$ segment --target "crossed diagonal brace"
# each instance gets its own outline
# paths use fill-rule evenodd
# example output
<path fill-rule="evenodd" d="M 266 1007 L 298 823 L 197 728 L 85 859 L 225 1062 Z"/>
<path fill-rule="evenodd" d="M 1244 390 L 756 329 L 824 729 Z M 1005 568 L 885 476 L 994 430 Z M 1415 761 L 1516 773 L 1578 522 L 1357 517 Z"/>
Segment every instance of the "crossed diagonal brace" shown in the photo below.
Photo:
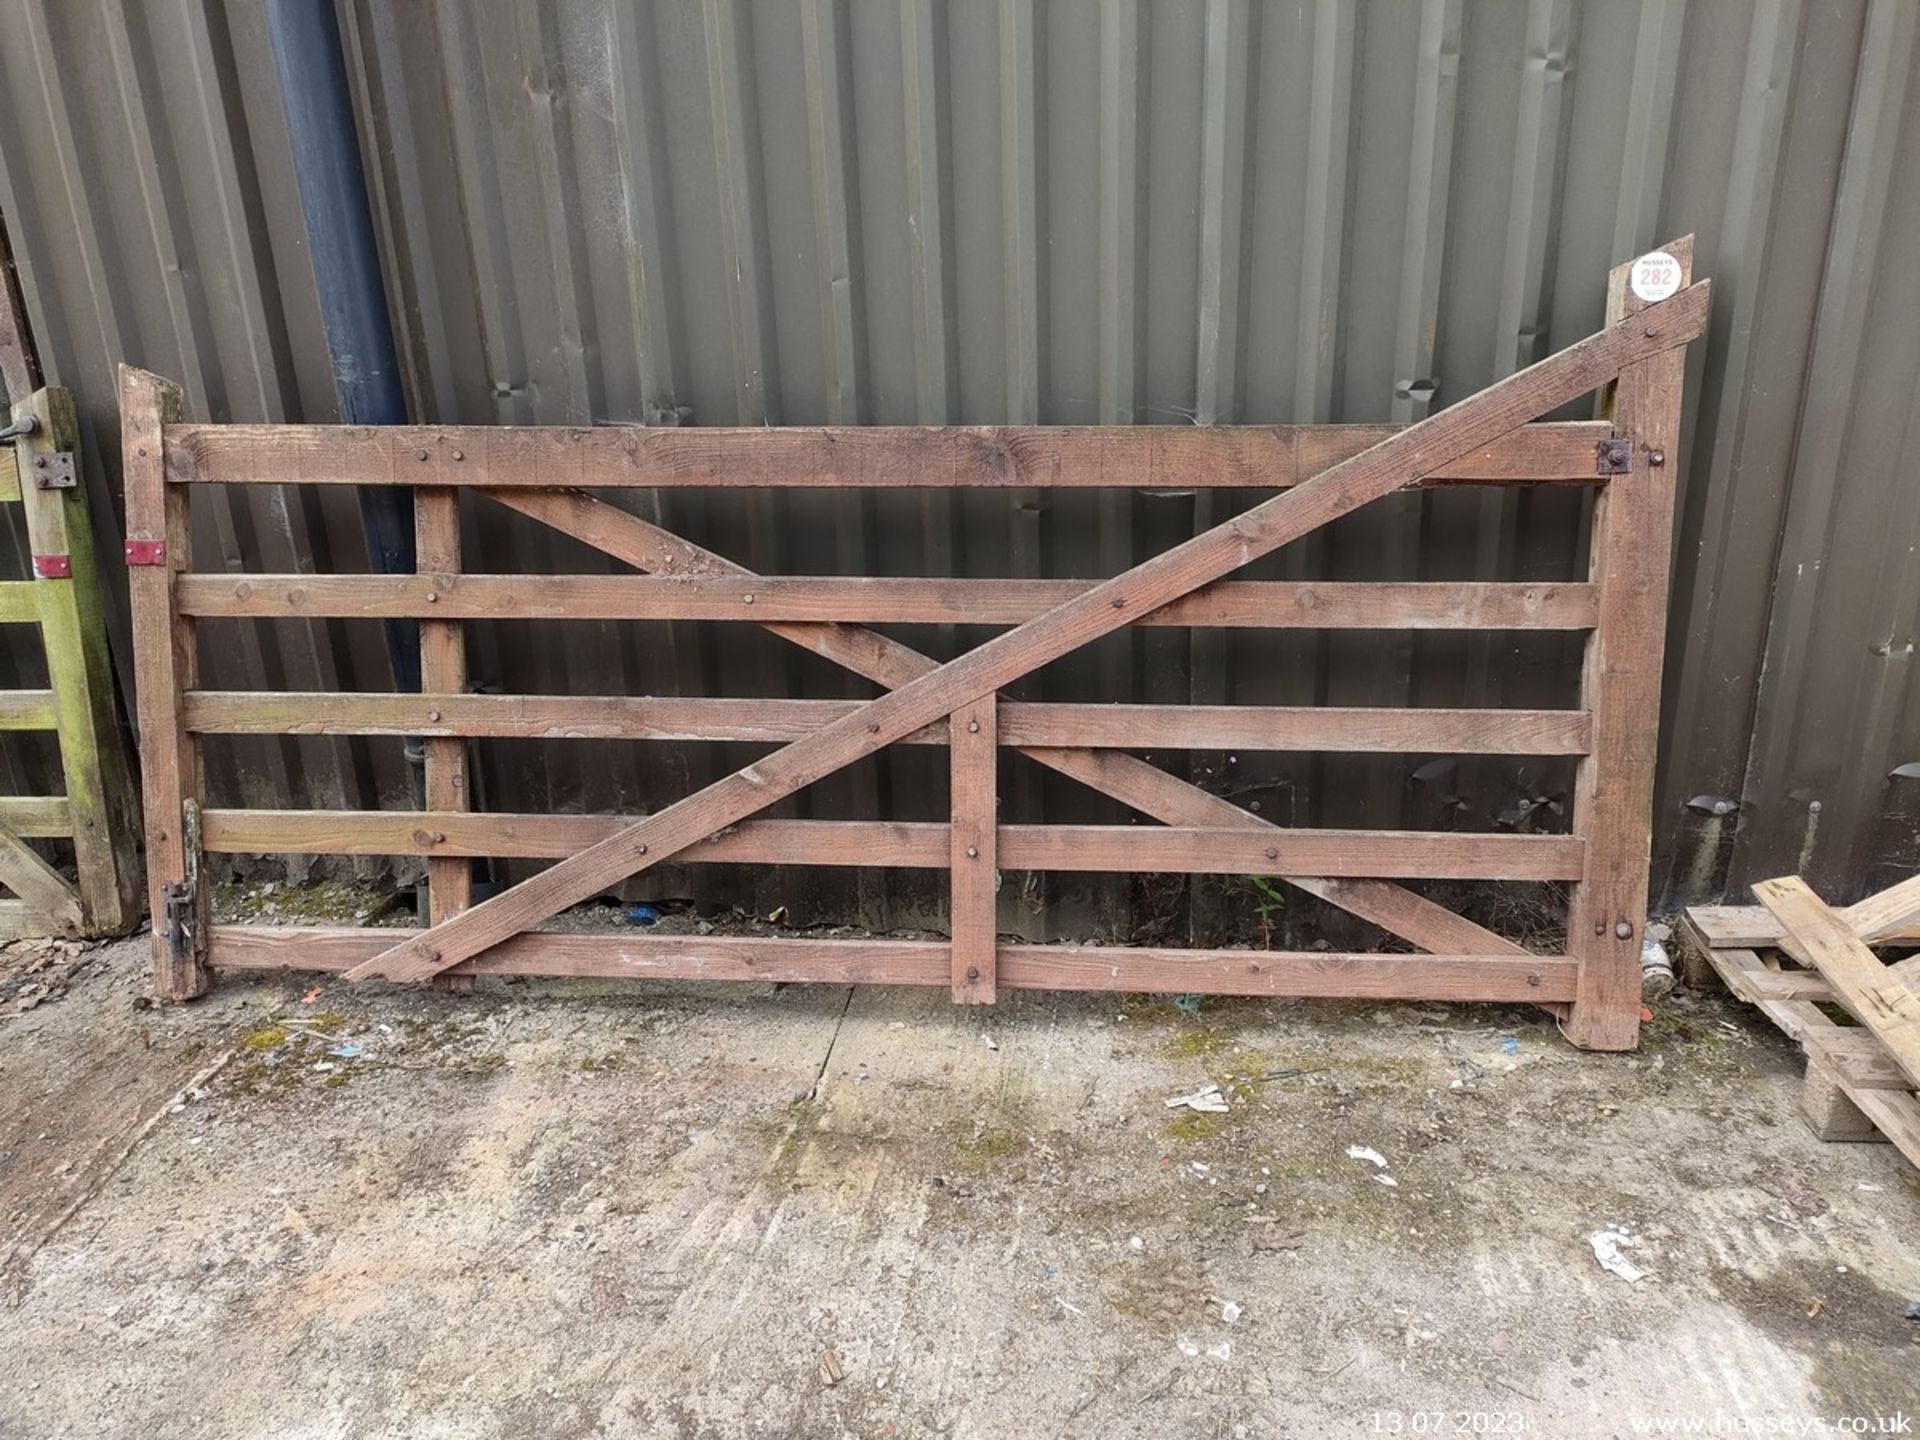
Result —
<path fill-rule="evenodd" d="M 1440 467 L 1616 377 L 1623 368 L 1696 338 L 1707 320 L 1710 286 L 1704 280 L 1391 437 L 1295 488 L 1164 552 L 947 663 L 908 679 L 895 690 L 483 903 L 430 928 L 347 972 L 349 978 L 419 981 L 446 970 L 861 758 L 1081 647 Z M 885 654 L 883 637 L 874 636 L 876 656 Z"/>

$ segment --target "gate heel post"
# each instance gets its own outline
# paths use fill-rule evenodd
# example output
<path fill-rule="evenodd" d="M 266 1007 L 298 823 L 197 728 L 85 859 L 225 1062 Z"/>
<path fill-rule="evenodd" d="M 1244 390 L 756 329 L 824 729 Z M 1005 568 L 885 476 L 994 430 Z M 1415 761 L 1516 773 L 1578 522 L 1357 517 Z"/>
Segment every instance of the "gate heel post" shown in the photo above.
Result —
<path fill-rule="evenodd" d="M 1590 580 L 1598 591 L 1598 620 L 1586 643 L 1581 700 L 1592 716 L 1592 745 L 1579 764 L 1573 807 L 1573 831 L 1586 840 L 1585 875 L 1573 888 L 1568 911 L 1568 952 L 1578 963 L 1576 996 L 1561 1028 L 1571 1042 L 1584 1049 L 1625 1051 L 1637 1047 L 1641 999 L 1641 960 L 1648 894 L 1652 809 L 1686 349 L 1678 345 L 1624 368 L 1599 411 L 1630 444 L 1626 472 L 1613 474 L 1596 499 L 1590 542 Z M 1629 282 L 1637 260 L 1610 271 L 1607 320 L 1612 325 L 1646 307 Z M 1685 236 L 1662 248 L 1679 266 L 1678 290 L 1692 282 L 1693 236 Z"/>
<path fill-rule="evenodd" d="M 199 742 L 184 728 L 181 711 L 184 693 L 198 685 L 198 656 L 194 620 L 177 612 L 176 578 L 191 568 L 188 488 L 167 483 L 164 426 L 181 422 L 185 410 L 180 388 L 149 372 L 121 365 L 122 462 L 127 518 L 127 558 L 136 673 L 136 714 L 140 743 L 150 911 L 153 931 L 155 997 L 164 1002 L 185 1002 L 208 989 L 208 897 L 201 876 L 197 816 L 202 786 Z"/>

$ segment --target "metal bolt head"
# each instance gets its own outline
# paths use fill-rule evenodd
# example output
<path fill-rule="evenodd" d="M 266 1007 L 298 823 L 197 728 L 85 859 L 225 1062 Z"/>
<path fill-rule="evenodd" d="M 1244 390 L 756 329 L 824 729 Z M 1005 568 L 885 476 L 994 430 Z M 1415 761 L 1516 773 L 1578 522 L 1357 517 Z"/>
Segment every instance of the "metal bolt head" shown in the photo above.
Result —
<path fill-rule="evenodd" d="M 1621 940 L 1632 939 L 1633 929 L 1629 922 L 1622 920 L 1617 923 L 1614 928 L 1614 935 Z"/>
<path fill-rule="evenodd" d="M 979 853 L 977 846 L 969 845 L 966 850 L 966 853 L 969 858 L 977 858 Z"/>
<path fill-rule="evenodd" d="M 648 851 L 649 847 L 645 844 L 642 844 L 637 847 L 637 853 L 644 856 Z"/>
<path fill-rule="evenodd" d="M 430 723 L 439 723 L 442 717 L 442 711 L 435 709 L 428 712 L 428 719 Z"/>
<path fill-rule="evenodd" d="M 1542 978 L 1538 972 L 1530 972 L 1526 978 L 1526 983 L 1531 987 L 1539 987 L 1542 983 Z"/>
<path fill-rule="evenodd" d="M 1112 608 L 1119 609 L 1124 608 L 1125 601 L 1123 597 L 1117 596 L 1111 600 Z"/>
<path fill-rule="evenodd" d="M 423 448 L 416 451 L 416 459 L 421 462 L 427 461 L 429 457 L 429 452 Z"/>
<path fill-rule="evenodd" d="M 451 452 L 451 457 L 455 462 L 464 461 L 464 453 L 461 449 L 456 449 Z"/>
<path fill-rule="evenodd" d="M 755 602 L 755 597 L 752 593 L 744 594 L 743 603 L 750 605 Z"/>
<path fill-rule="evenodd" d="M 1666 459 L 1664 448 L 1654 447 L 1649 450 L 1648 456 L 1649 464 L 1653 466 L 1664 466 Z"/>
<path fill-rule="evenodd" d="M 970 733 L 978 733 L 979 729 L 979 723 L 977 719 L 968 721 L 968 729 Z"/>
<path fill-rule="evenodd" d="M 878 733 L 881 728 L 879 722 L 868 722 L 867 729 L 869 733 Z"/>
<path fill-rule="evenodd" d="M 980 975 L 979 970 L 977 966 L 969 966 L 966 973 L 967 980 L 978 980 Z"/>
<path fill-rule="evenodd" d="M 1277 860 L 1278 854 L 1277 847 L 1268 847 L 1265 851 L 1266 858 L 1270 860 Z"/>
<path fill-rule="evenodd" d="M 424 599 L 426 603 L 437 603 L 439 596 L 437 592 L 433 591 L 429 591 L 425 593 Z"/>

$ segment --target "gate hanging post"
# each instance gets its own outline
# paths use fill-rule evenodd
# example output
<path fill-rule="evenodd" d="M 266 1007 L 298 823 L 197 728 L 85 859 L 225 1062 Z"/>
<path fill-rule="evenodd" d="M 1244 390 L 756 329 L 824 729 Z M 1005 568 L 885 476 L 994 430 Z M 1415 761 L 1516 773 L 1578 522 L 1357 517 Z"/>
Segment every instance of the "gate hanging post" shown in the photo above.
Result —
<path fill-rule="evenodd" d="M 181 1002 L 205 993 L 209 900 L 200 878 L 199 838 L 190 825 L 188 808 L 201 800 L 201 758 L 199 740 L 183 727 L 181 712 L 184 693 L 198 688 L 198 652 L 194 618 L 181 612 L 175 593 L 179 576 L 191 568 L 189 488 L 166 483 L 163 427 L 183 419 L 183 397 L 178 385 L 125 364 L 120 369 L 123 473 L 127 519 L 126 542 L 138 687 L 137 698 L 157 999 Z"/>
<path fill-rule="evenodd" d="M 1585 875 L 1573 885 L 1568 914 L 1568 951 L 1578 962 L 1577 995 L 1563 1024 L 1564 1034 L 1582 1049 L 1627 1050 L 1636 1047 L 1641 1003 L 1641 966 L 1650 864 L 1651 817 L 1686 357 L 1686 347 L 1673 347 L 1623 367 L 1609 397 L 1604 391 L 1599 412 L 1630 445 L 1626 471 L 1613 475 L 1596 498 L 1590 539 L 1590 580 L 1598 591 L 1598 621 L 1586 644 L 1581 701 L 1592 716 L 1592 743 L 1577 770 L 1572 821 L 1574 832 L 1586 840 Z M 1657 277 L 1660 288 L 1682 289 L 1692 281 L 1693 236 L 1686 236 L 1645 257 L 1618 266 L 1609 275 L 1607 320 L 1611 326 L 1653 303 L 1634 292 L 1635 267 L 1667 256 L 1678 272 Z"/>

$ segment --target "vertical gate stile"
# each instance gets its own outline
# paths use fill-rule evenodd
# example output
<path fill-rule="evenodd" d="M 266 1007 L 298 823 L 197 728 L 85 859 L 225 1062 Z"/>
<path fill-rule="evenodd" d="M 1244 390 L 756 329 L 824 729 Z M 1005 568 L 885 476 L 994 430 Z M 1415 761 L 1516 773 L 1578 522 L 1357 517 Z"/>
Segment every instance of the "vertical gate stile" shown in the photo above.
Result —
<path fill-rule="evenodd" d="M 167 481 L 164 427 L 182 421 L 183 399 L 180 388 L 146 372 L 124 365 L 121 370 L 122 461 L 127 521 L 127 552 L 137 676 L 137 705 L 157 998 L 183 1002 L 205 992 L 208 903 L 189 811 L 202 797 L 199 741 L 185 729 L 181 711 L 185 691 L 198 687 L 198 653 L 194 619 L 178 611 L 175 593 L 178 577 L 191 567 L 189 487 Z"/>
<path fill-rule="evenodd" d="M 443 577 L 451 584 L 462 568 L 458 488 L 447 486 L 415 486 L 416 569 Z M 452 619 L 420 622 L 422 690 L 429 696 L 458 696 L 468 688 L 463 621 Z M 427 812 L 465 811 L 468 807 L 468 752 L 465 737 L 424 737 L 424 799 Z M 464 855 L 438 858 L 430 853 L 444 839 L 430 828 L 427 886 L 429 924 L 437 924 L 467 908 L 472 902 L 472 861 Z M 436 987 L 455 993 L 470 993 L 476 982 L 472 975 L 447 974 L 434 977 Z M 438 721 L 430 701 L 426 717 L 430 725 Z"/>
<path fill-rule="evenodd" d="M 951 957 L 953 1001 L 964 1004 L 993 1004 L 997 998 L 996 972 L 998 863 L 997 846 L 997 697 L 991 694 L 956 710 L 949 719 L 951 779 Z"/>
<path fill-rule="evenodd" d="M 1630 447 L 1625 472 L 1613 475 L 1596 497 L 1591 533 L 1590 578 L 1598 593 L 1598 620 L 1588 639 L 1581 679 L 1582 702 L 1593 718 L 1590 751 L 1579 763 L 1573 803 L 1573 830 L 1586 841 L 1585 875 L 1574 884 L 1568 907 L 1568 950 L 1578 963 L 1577 995 L 1562 1025 L 1569 1039 L 1583 1048 L 1624 1051 L 1637 1045 L 1641 995 L 1641 967 L 1650 861 L 1651 809 L 1686 357 L 1686 348 L 1675 346 L 1624 368 L 1600 408 Z M 1631 261 L 1609 274 L 1608 324 L 1619 322 L 1646 307 L 1631 289 Z M 1691 283 L 1693 241 L 1690 235 L 1669 246 L 1682 286 Z"/>

